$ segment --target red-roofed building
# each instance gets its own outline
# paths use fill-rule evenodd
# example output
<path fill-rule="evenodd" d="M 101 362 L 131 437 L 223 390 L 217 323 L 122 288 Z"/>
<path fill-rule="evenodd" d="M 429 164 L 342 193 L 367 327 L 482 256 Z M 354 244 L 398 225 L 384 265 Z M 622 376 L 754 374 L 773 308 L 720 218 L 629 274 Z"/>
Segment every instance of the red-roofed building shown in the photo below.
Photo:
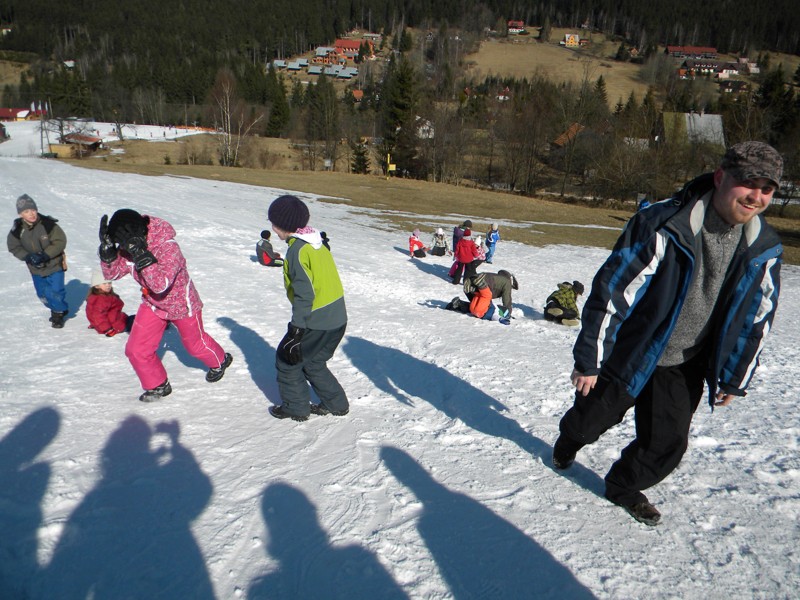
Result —
<path fill-rule="evenodd" d="M 358 55 L 362 45 L 366 45 L 369 55 L 374 55 L 374 46 L 372 40 L 358 39 L 342 39 L 340 38 L 335 41 L 334 47 L 337 54 L 341 55 L 350 60 L 354 60 Z"/>
<path fill-rule="evenodd" d="M 675 58 L 692 59 L 713 59 L 717 58 L 717 49 L 712 47 L 688 46 L 671 46 L 667 45 L 665 52 L 666 54 Z"/>
<path fill-rule="evenodd" d="M 0 121 L 14 121 L 23 120 L 27 117 L 30 112 L 28 109 L 12 108 L 0 108 Z"/>
<path fill-rule="evenodd" d="M 520 20 L 509 20 L 507 23 L 508 35 L 517 35 L 522 34 L 526 32 L 525 27 L 524 21 Z"/>

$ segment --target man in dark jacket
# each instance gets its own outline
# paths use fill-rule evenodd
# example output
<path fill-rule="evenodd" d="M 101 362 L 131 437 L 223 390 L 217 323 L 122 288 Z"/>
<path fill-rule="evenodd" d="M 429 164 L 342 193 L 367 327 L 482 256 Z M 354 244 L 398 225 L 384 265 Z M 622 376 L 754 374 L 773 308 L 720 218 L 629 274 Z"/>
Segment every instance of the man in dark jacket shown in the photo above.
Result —
<path fill-rule="evenodd" d="M 707 382 L 711 406 L 728 406 L 736 396 L 744 396 L 777 308 L 782 247 L 778 236 L 761 215 L 768 206 L 782 176 L 783 160 L 775 149 L 761 142 L 739 142 L 726 152 L 718 169 L 689 182 L 676 197 L 655 204 L 631 218 L 608 259 L 596 275 L 582 314 L 582 328 L 573 350 L 575 365 L 571 378 L 577 390 L 573 407 L 563 416 L 553 454 L 554 467 L 565 470 L 572 464 L 578 450 L 621 421 L 627 409 L 635 408 L 636 438 L 623 451 L 606 476 L 605 498 L 625 508 L 635 519 L 652 526 L 660 521 L 660 513 L 641 492 L 661 481 L 677 467 L 687 447 L 690 422 Z"/>
<path fill-rule="evenodd" d="M 16 206 L 19 217 L 15 221 L 7 237 L 8 250 L 16 257 L 26 263 L 31 274 L 37 296 L 51 312 L 50 321 L 53 328 L 62 328 L 68 311 L 68 306 L 66 302 L 64 256 L 67 239 L 65 234 L 54 218 L 39 214 L 35 201 L 26 193 L 17 199 Z"/>

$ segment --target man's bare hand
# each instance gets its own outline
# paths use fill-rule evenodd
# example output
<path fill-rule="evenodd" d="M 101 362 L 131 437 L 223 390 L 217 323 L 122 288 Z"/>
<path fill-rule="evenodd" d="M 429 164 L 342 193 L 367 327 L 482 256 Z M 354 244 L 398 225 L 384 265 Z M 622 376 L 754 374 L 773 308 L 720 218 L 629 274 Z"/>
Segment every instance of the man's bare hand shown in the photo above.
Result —
<path fill-rule="evenodd" d="M 571 376 L 571 381 L 581 395 L 586 396 L 595 387 L 597 380 L 597 375 L 588 376 L 581 373 L 574 369 Z"/>
<path fill-rule="evenodd" d="M 716 406 L 726 406 L 730 405 L 736 395 L 730 394 L 726 394 L 723 392 L 718 392 L 716 395 L 716 402 L 713 404 Z"/>

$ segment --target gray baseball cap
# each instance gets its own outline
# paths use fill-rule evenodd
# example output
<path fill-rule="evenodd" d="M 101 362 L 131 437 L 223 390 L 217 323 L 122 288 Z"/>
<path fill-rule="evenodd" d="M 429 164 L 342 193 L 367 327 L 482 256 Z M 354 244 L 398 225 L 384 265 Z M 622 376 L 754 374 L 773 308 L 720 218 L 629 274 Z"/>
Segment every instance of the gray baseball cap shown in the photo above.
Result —
<path fill-rule="evenodd" d="M 720 165 L 722 169 L 730 174 L 739 181 L 761 178 L 768 179 L 779 188 L 783 170 L 783 160 L 779 152 L 766 143 L 755 141 L 748 141 L 733 145 L 727 150 Z"/>

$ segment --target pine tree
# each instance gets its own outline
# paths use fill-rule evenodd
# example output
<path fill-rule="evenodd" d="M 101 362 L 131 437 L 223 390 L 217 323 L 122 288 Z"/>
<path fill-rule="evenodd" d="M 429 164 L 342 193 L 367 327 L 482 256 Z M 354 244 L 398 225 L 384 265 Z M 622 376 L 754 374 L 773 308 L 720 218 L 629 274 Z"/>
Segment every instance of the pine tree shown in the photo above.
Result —
<path fill-rule="evenodd" d="M 606 105 L 608 104 L 608 100 L 605 80 L 601 74 L 597 80 L 595 86 L 595 96 L 600 100 Z"/>
<path fill-rule="evenodd" d="M 417 79 L 412 63 L 403 55 L 398 62 L 392 61 L 386 74 L 381 97 L 383 124 L 384 150 L 391 153 L 399 172 L 416 173 L 415 162 L 418 142 L 416 132 L 416 106 L 418 99 Z"/>
<path fill-rule="evenodd" d="M 270 65 L 267 75 L 267 82 L 266 91 L 267 99 L 271 106 L 270 116 L 265 129 L 265 135 L 268 137 L 281 137 L 290 119 L 290 108 L 287 100 L 286 93 L 282 80 L 278 78 L 272 62 Z"/>
<path fill-rule="evenodd" d="M 370 171 L 370 164 L 368 150 L 367 146 L 363 143 L 353 144 L 352 149 L 353 155 L 351 165 L 351 172 L 355 174 L 368 174 Z"/>

